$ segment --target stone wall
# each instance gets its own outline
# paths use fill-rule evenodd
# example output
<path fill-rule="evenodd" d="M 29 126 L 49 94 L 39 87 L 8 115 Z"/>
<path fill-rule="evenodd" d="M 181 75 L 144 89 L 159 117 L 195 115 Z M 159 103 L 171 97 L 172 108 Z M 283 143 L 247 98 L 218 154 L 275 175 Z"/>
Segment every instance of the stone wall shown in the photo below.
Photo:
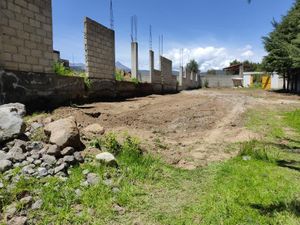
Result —
<path fill-rule="evenodd" d="M 109 79 L 113 80 L 115 71 L 115 35 L 114 31 L 86 17 L 84 23 L 85 50 L 86 56 L 86 69 L 87 73 L 90 78 L 99 79 Z"/>
<path fill-rule="evenodd" d="M 52 22 L 52 9 L 51 0 L 0 0 L 1 8 L 0 32 L 1 30 L 0 41 L 0 65 L 4 68 L 8 70 L 35 72 L 52 72 L 53 64 L 53 45 Z"/>

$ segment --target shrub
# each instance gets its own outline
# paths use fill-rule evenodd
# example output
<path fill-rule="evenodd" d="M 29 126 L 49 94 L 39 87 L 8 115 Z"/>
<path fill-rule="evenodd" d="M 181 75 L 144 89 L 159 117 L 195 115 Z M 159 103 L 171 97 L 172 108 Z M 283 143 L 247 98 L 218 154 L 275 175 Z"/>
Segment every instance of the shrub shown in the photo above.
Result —
<path fill-rule="evenodd" d="M 73 75 L 73 71 L 68 68 L 65 67 L 63 63 L 57 62 L 55 62 L 53 68 L 54 68 L 54 72 L 59 75 L 64 76 L 71 76 Z"/>
<path fill-rule="evenodd" d="M 131 81 L 137 85 L 139 84 L 139 80 L 136 78 L 131 78 Z"/>
<path fill-rule="evenodd" d="M 124 77 L 121 73 L 120 71 L 116 71 L 115 76 L 116 80 L 119 81 L 124 81 Z"/>
<path fill-rule="evenodd" d="M 209 81 L 206 79 L 204 83 L 204 87 L 207 88 L 209 88 Z"/>

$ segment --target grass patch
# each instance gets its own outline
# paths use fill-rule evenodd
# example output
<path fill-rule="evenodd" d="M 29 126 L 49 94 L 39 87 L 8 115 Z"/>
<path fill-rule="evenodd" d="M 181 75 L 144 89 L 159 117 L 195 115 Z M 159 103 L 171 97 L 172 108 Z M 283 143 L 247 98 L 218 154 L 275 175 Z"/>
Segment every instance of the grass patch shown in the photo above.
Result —
<path fill-rule="evenodd" d="M 300 132 L 300 109 L 292 112 L 289 112 L 285 113 L 284 118 L 285 122 L 291 127 L 295 129 L 299 134 Z"/>

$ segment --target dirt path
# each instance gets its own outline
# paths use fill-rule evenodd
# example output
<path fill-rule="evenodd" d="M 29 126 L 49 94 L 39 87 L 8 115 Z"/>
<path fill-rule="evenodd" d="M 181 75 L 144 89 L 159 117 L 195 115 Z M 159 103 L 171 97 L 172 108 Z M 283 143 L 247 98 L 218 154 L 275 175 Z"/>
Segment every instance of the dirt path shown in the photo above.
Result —
<path fill-rule="evenodd" d="M 154 95 L 142 98 L 137 98 L 122 102 L 102 103 L 96 103 L 84 106 L 84 108 L 76 108 L 66 107 L 58 109 L 53 113 L 55 117 L 65 117 L 71 115 L 75 116 L 81 128 L 93 123 L 99 123 L 106 127 L 108 131 L 121 132 L 127 132 L 140 138 L 145 144 L 145 149 L 163 156 L 164 159 L 170 163 L 189 169 L 230 158 L 237 153 L 231 151 L 227 151 L 228 144 L 252 139 L 257 136 L 244 127 L 243 114 L 249 109 L 255 107 L 286 107 L 300 105 L 300 97 L 266 92 L 259 90 L 234 90 L 230 89 L 218 90 L 209 89 L 205 90 L 185 91 L 179 94 L 162 96 Z"/>

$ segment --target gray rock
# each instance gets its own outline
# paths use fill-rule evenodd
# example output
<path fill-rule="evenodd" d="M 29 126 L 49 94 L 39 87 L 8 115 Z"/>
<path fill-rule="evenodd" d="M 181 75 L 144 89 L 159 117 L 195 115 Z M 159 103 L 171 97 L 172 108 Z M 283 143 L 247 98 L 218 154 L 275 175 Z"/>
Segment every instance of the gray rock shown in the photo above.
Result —
<path fill-rule="evenodd" d="M 24 216 L 17 216 L 19 217 L 14 217 L 6 223 L 8 224 L 6 225 L 23 225 L 27 224 L 28 218 Z"/>
<path fill-rule="evenodd" d="M 92 124 L 83 129 L 82 128 L 82 132 L 85 137 L 85 138 L 90 139 L 103 135 L 105 133 L 105 129 L 99 124 L 95 123 L 96 124 Z"/>
<path fill-rule="evenodd" d="M 64 162 L 65 162 L 69 164 L 75 164 L 76 162 L 75 157 L 73 156 L 68 156 L 70 155 L 66 156 L 63 158 Z"/>
<path fill-rule="evenodd" d="M 86 175 L 90 173 L 90 171 L 86 169 L 87 170 L 83 170 L 82 173 L 82 174 L 86 176 Z"/>
<path fill-rule="evenodd" d="M 24 174 L 31 175 L 35 173 L 34 167 L 36 167 L 32 164 L 28 165 L 22 168 L 22 173 Z"/>
<path fill-rule="evenodd" d="M 96 160 L 98 160 L 100 162 L 110 166 L 117 166 L 117 162 L 113 154 L 112 154 L 108 152 L 103 152 L 105 153 L 101 153 L 97 155 L 96 156 Z"/>
<path fill-rule="evenodd" d="M 111 179 L 107 179 L 102 182 L 107 186 L 112 187 L 113 185 L 113 180 Z"/>
<path fill-rule="evenodd" d="M 26 142 L 22 140 L 16 139 L 15 138 L 13 147 L 16 147 L 21 148 L 24 152 L 26 149 Z"/>
<path fill-rule="evenodd" d="M 30 128 L 32 128 L 29 130 L 34 131 L 44 126 L 43 125 L 43 124 L 36 122 L 32 122 L 34 123 L 30 124 Z"/>
<path fill-rule="evenodd" d="M 64 156 L 68 155 L 72 155 L 75 151 L 73 147 L 67 147 L 65 148 L 61 151 L 61 155 Z"/>
<path fill-rule="evenodd" d="M 46 155 L 45 154 L 42 158 L 44 162 L 50 165 L 55 165 L 57 160 L 56 159 L 54 156 Z"/>
<path fill-rule="evenodd" d="M 60 172 L 65 171 L 66 170 L 68 166 L 67 163 L 64 163 L 54 169 L 54 173 L 57 174 Z"/>
<path fill-rule="evenodd" d="M 35 161 L 32 157 L 27 157 L 26 160 L 27 162 L 32 163 Z"/>
<path fill-rule="evenodd" d="M 82 147 L 82 143 L 80 140 L 79 130 L 78 130 L 76 122 L 74 117 L 69 117 L 67 118 L 58 120 L 54 122 L 47 124 L 44 129 L 46 135 L 50 137 L 49 143 L 54 144 L 55 144 L 62 148 L 68 147 L 68 146 L 76 148 L 80 148 Z"/>
<path fill-rule="evenodd" d="M 125 208 L 122 207 L 116 204 L 116 205 L 113 206 L 113 210 L 120 215 L 124 215 L 126 211 Z"/>
<path fill-rule="evenodd" d="M 116 187 L 113 187 L 112 190 L 113 194 L 114 192 L 115 194 L 120 193 L 120 189 Z"/>
<path fill-rule="evenodd" d="M 4 215 L 5 219 L 9 220 L 10 219 L 14 216 L 17 211 L 17 202 L 16 204 L 15 202 L 11 204 L 6 207 L 4 211 Z"/>
<path fill-rule="evenodd" d="M 44 146 L 43 142 L 37 141 L 33 141 L 35 142 L 28 142 L 26 146 L 27 151 L 32 151 L 32 150 L 36 151 L 40 151 L 41 150 L 45 147 Z"/>
<path fill-rule="evenodd" d="M 48 147 L 47 154 L 50 155 L 54 156 L 58 156 L 62 153 L 60 153 L 60 148 L 56 145 L 51 145 Z"/>
<path fill-rule="evenodd" d="M 9 104 L 1 105 L 0 108 L 0 143 L 4 142 L 17 137 L 22 133 L 24 133 L 26 129 L 26 126 L 22 118 L 26 113 L 25 106 L 22 104 L 16 103 L 12 103 L 14 104 Z"/>
<path fill-rule="evenodd" d="M 52 176 L 53 174 L 54 176 L 54 169 L 49 169 L 48 172 L 48 174 Z"/>
<path fill-rule="evenodd" d="M 21 167 L 21 163 L 14 163 L 13 166 L 15 168 Z"/>
<path fill-rule="evenodd" d="M 36 160 L 37 160 L 41 158 L 41 154 L 40 153 L 36 151 L 32 151 L 31 153 L 31 157 Z"/>
<path fill-rule="evenodd" d="M 76 161 L 80 163 L 83 163 L 84 162 L 84 158 L 82 156 L 81 152 L 75 152 L 74 155 Z"/>
<path fill-rule="evenodd" d="M 33 200 L 32 196 L 29 196 L 25 197 L 21 199 L 20 198 L 20 202 L 23 206 L 27 206 L 31 204 Z"/>
<path fill-rule="evenodd" d="M 23 161 L 26 157 L 23 152 L 23 149 L 19 147 L 15 147 L 14 145 L 13 149 L 12 147 L 8 153 L 8 156 L 9 154 L 14 162 L 18 162 Z"/>
<path fill-rule="evenodd" d="M 7 170 L 11 169 L 13 165 L 11 161 L 7 160 L 0 160 L 0 172 L 2 172 L 2 173 L 7 171 Z"/>
<path fill-rule="evenodd" d="M 12 158 L 10 155 L 3 151 L 0 151 L 0 160 L 11 160 Z"/>
<path fill-rule="evenodd" d="M 61 158 L 57 160 L 56 165 L 60 165 L 64 163 L 64 159 L 62 158 Z"/>
<path fill-rule="evenodd" d="M 46 177 L 48 174 L 48 170 L 46 168 L 42 167 L 41 167 L 37 169 L 38 175 L 40 177 Z"/>
<path fill-rule="evenodd" d="M 97 174 L 93 173 L 89 173 L 88 175 L 87 173 L 87 177 L 86 181 L 87 181 L 89 185 L 95 185 L 99 184 L 100 180 L 99 176 Z"/>
<path fill-rule="evenodd" d="M 33 163 L 37 166 L 38 166 L 42 164 L 42 161 L 38 159 L 36 161 L 35 159 Z"/>
<path fill-rule="evenodd" d="M 82 196 L 82 191 L 80 189 L 76 189 L 75 192 L 75 193 L 78 198 Z"/>
<path fill-rule="evenodd" d="M 24 161 L 20 163 L 20 166 L 23 167 L 29 165 L 30 164 L 32 164 L 27 161 Z"/>
<path fill-rule="evenodd" d="M 43 201 L 40 199 L 39 199 L 33 203 L 31 208 L 32 210 L 36 210 L 41 208 L 43 204 Z"/>

